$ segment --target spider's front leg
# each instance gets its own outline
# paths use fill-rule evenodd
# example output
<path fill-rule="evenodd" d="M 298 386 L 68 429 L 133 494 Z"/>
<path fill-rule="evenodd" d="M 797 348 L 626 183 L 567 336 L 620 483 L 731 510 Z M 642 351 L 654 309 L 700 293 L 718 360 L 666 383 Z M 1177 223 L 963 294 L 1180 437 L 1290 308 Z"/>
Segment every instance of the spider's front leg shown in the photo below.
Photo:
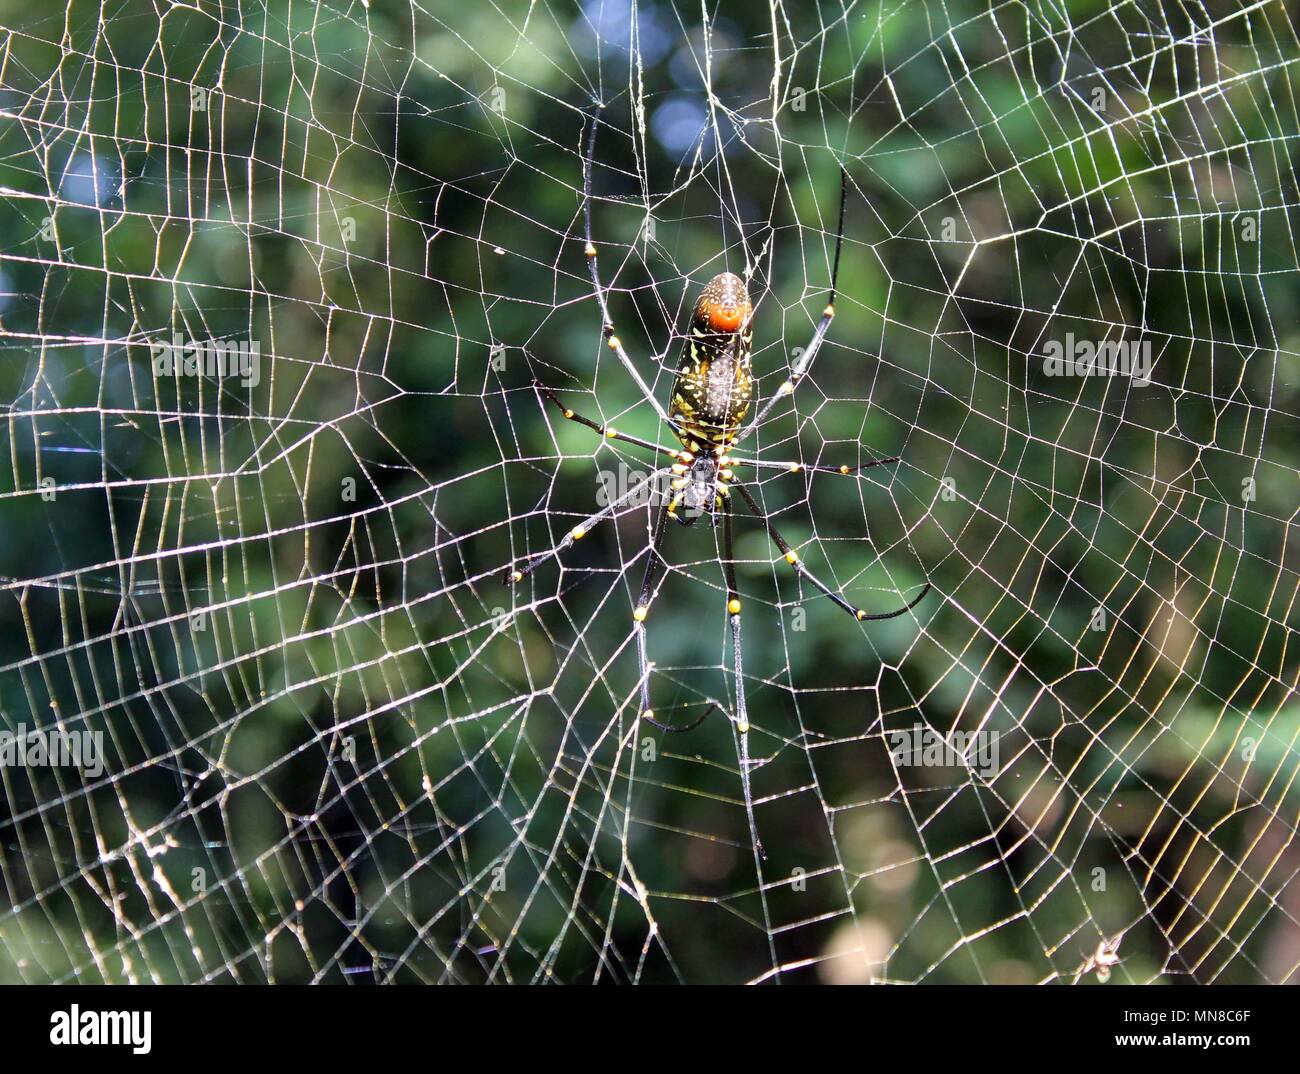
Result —
<path fill-rule="evenodd" d="M 745 697 L 741 627 L 742 604 L 736 583 L 733 544 L 731 503 L 728 489 L 725 485 L 720 487 L 722 494 L 720 507 L 723 519 L 723 566 L 727 589 L 727 611 L 732 637 L 733 670 L 735 675 L 736 713 L 735 721 L 739 742 L 739 761 L 747 819 L 756 854 L 765 861 L 767 856 L 757 832 L 752 799 L 748 732 L 750 728 Z"/>
<path fill-rule="evenodd" d="M 718 705 L 712 704 L 696 719 L 685 725 L 680 726 L 667 724 L 656 718 L 650 699 L 650 678 L 654 665 L 648 661 L 646 620 L 654 594 L 654 583 L 661 557 L 661 547 L 670 510 L 664 509 L 657 512 L 639 599 L 633 612 L 634 630 L 637 649 L 640 679 L 640 718 L 665 732 L 678 733 L 689 731 L 700 725 Z"/>
<path fill-rule="evenodd" d="M 732 635 L 732 654 L 736 694 L 736 714 L 734 720 L 739 739 L 739 755 L 743 794 L 748 824 L 756 855 L 766 861 L 767 855 L 758 836 L 753 809 L 750 772 L 752 765 L 749 755 L 749 723 L 745 696 L 741 631 L 741 605 L 735 575 L 730 499 L 725 486 L 720 486 L 717 506 L 723 525 L 723 550 L 721 559 L 727 586 L 727 613 Z M 633 613 L 640 675 L 641 718 L 665 732 L 685 732 L 698 727 L 712 712 L 721 708 L 715 701 L 699 717 L 687 724 L 678 726 L 663 723 L 656 717 L 650 701 L 649 683 L 653 668 L 647 657 L 645 623 L 654 594 L 654 583 L 661 558 L 660 553 L 668 512 L 665 508 L 657 516 L 639 599 Z"/>
<path fill-rule="evenodd" d="M 672 471 L 665 467 L 657 469 L 641 480 L 635 483 L 625 492 L 600 511 L 590 516 L 574 527 L 551 549 L 538 555 L 523 566 L 514 565 L 507 569 L 502 580 L 506 584 L 517 584 L 548 560 L 557 556 L 587 534 L 597 524 L 609 517 L 648 488 L 652 492 L 655 484 Z"/>
<path fill-rule="evenodd" d="M 734 482 L 731 487 L 740 493 L 750 511 L 763 523 L 773 543 L 777 545 L 786 561 L 797 573 L 859 622 L 885 620 L 898 617 L 915 608 L 924 598 L 933 586 L 927 581 L 921 591 L 913 600 L 892 611 L 880 613 L 869 613 L 851 604 L 825 584 L 804 565 L 797 551 L 788 544 L 746 488 Z"/>

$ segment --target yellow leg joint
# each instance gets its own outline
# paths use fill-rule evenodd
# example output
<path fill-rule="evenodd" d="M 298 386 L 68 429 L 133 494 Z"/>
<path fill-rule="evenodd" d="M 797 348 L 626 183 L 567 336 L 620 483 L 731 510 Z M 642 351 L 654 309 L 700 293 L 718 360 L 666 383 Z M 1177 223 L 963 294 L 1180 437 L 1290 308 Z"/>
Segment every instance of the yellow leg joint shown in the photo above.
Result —
<path fill-rule="evenodd" d="M 582 538 L 586 535 L 587 531 L 585 527 L 581 525 L 573 527 L 570 534 L 574 540 L 578 540 Z"/>
<path fill-rule="evenodd" d="M 750 729 L 750 725 L 747 718 L 743 718 L 738 721 L 737 728 L 740 734 L 744 735 L 748 733 Z"/>
<path fill-rule="evenodd" d="M 597 251 L 593 244 L 587 242 L 584 252 L 587 257 L 592 258 L 596 257 Z"/>
<path fill-rule="evenodd" d="M 642 622 L 646 619 L 648 612 L 648 608 L 643 605 L 634 608 L 633 617 L 634 621 L 638 622 Z"/>
<path fill-rule="evenodd" d="M 522 572 L 516 569 L 511 576 L 513 582 L 518 582 L 522 581 L 524 576 Z"/>
<path fill-rule="evenodd" d="M 839 469 L 841 474 L 846 475 L 850 472 L 850 468 L 846 465 L 841 465 Z"/>
<path fill-rule="evenodd" d="M 742 607 L 741 601 L 737 598 L 733 598 L 728 601 L 727 608 L 729 614 L 734 615 L 740 614 Z"/>
<path fill-rule="evenodd" d="M 573 419 L 575 416 L 575 412 L 571 409 L 565 409 L 563 412 L 564 417 L 567 419 Z"/>
<path fill-rule="evenodd" d="M 608 347 L 612 350 L 616 351 L 621 348 L 621 343 L 617 335 L 613 335 L 611 334 L 608 340 Z"/>
<path fill-rule="evenodd" d="M 646 709 L 641 715 L 642 718 L 648 720 L 654 720 L 654 711 L 651 709 Z"/>
<path fill-rule="evenodd" d="M 833 302 L 824 308 L 823 315 L 824 316 L 832 319 L 835 315 L 835 308 Z"/>
<path fill-rule="evenodd" d="M 861 609 L 856 609 L 855 614 L 856 618 L 860 621 L 866 619 L 867 615 L 865 611 Z"/>
<path fill-rule="evenodd" d="M 799 556 L 797 552 L 792 549 L 785 553 L 785 558 L 788 563 L 792 565 L 796 564 L 799 560 Z"/>

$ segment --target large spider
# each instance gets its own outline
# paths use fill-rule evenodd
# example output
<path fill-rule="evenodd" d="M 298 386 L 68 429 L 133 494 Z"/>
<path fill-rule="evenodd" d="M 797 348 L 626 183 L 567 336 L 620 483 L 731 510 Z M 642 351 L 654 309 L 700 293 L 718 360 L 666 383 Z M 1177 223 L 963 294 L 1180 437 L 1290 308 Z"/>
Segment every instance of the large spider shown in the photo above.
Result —
<path fill-rule="evenodd" d="M 534 380 L 533 387 L 570 419 L 609 439 L 626 442 L 671 458 L 671 465 L 661 467 L 575 527 L 552 549 L 506 571 L 506 583 L 518 583 L 543 563 L 562 552 L 629 501 L 670 475 L 671 498 L 656 515 L 640 597 L 632 613 L 640 672 L 640 718 L 666 732 L 686 732 L 698 726 L 718 705 L 712 704 L 696 719 L 681 727 L 658 720 L 651 705 L 645 622 L 649 609 L 668 517 L 687 527 L 704 515 L 723 529 L 723 548 L 719 560 L 725 577 L 736 684 L 736 727 L 741 737 L 742 775 L 746 775 L 748 722 L 743 685 L 740 600 L 735 579 L 731 508 L 733 491 L 765 527 L 772 541 L 795 571 L 858 621 L 889 620 L 915 608 L 932 587 L 928 580 L 917 597 L 893 611 L 872 614 L 848 602 L 810 572 L 735 473 L 735 467 L 847 475 L 871 467 L 896 463 L 900 457 L 882 458 L 857 466 L 830 467 L 735 457 L 732 452 L 760 425 L 778 401 L 791 394 L 810 368 L 832 321 L 844 228 L 847 177 L 841 167 L 839 219 L 829 295 L 808 347 L 798 355 L 786 380 L 747 426 L 744 422 L 754 397 L 751 358 L 753 308 L 743 279 L 727 271 L 713 277 L 698 297 L 671 398 L 671 414 L 665 413 L 627 355 L 615 331 L 598 268 L 591 223 L 592 175 L 598 117 L 593 116 L 584 161 L 585 253 L 602 316 L 606 342 L 683 447 L 676 451 L 592 420 L 567 407 L 549 388 Z"/>

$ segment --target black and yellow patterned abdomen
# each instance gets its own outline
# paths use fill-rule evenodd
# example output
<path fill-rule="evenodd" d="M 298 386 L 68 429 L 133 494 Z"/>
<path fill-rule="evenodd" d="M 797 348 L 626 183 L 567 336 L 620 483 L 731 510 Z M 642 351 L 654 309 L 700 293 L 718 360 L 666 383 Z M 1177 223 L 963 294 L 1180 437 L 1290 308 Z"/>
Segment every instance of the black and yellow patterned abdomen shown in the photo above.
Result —
<path fill-rule="evenodd" d="M 754 394 L 750 360 L 751 308 L 744 282 L 733 273 L 723 273 L 713 278 L 703 291 L 694 309 L 688 343 L 685 347 L 671 399 L 670 414 L 679 426 L 678 437 L 688 450 L 698 451 L 707 446 L 722 448 L 734 439 L 750 408 Z"/>
<path fill-rule="evenodd" d="M 682 426 L 678 437 L 689 450 L 698 450 L 705 445 L 723 445 L 734 438 L 752 403 L 753 385 L 748 354 L 711 354 L 710 349 L 692 341 L 685 351 L 673 392 L 670 414 Z"/>

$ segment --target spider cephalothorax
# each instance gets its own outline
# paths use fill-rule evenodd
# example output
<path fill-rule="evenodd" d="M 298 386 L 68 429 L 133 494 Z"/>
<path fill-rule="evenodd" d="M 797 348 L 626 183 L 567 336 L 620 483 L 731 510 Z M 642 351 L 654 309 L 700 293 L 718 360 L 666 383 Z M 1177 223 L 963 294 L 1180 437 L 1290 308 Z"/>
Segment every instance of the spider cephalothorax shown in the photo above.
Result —
<path fill-rule="evenodd" d="M 672 466 L 673 478 L 670 483 L 671 493 L 666 509 L 667 515 L 684 526 L 692 525 L 701 515 L 709 515 L 716 526 L 718 518 L 715 509 L 723 506 L 723 498 L 729 494 L 724 482 L 731 479 L 732 472 L 721 465 L 726 456 L 719 458 L 707 453 L 688 462 L 682 460 Z M 681 458 L 691 457 L 689 452 L 682 452 Z"/>

